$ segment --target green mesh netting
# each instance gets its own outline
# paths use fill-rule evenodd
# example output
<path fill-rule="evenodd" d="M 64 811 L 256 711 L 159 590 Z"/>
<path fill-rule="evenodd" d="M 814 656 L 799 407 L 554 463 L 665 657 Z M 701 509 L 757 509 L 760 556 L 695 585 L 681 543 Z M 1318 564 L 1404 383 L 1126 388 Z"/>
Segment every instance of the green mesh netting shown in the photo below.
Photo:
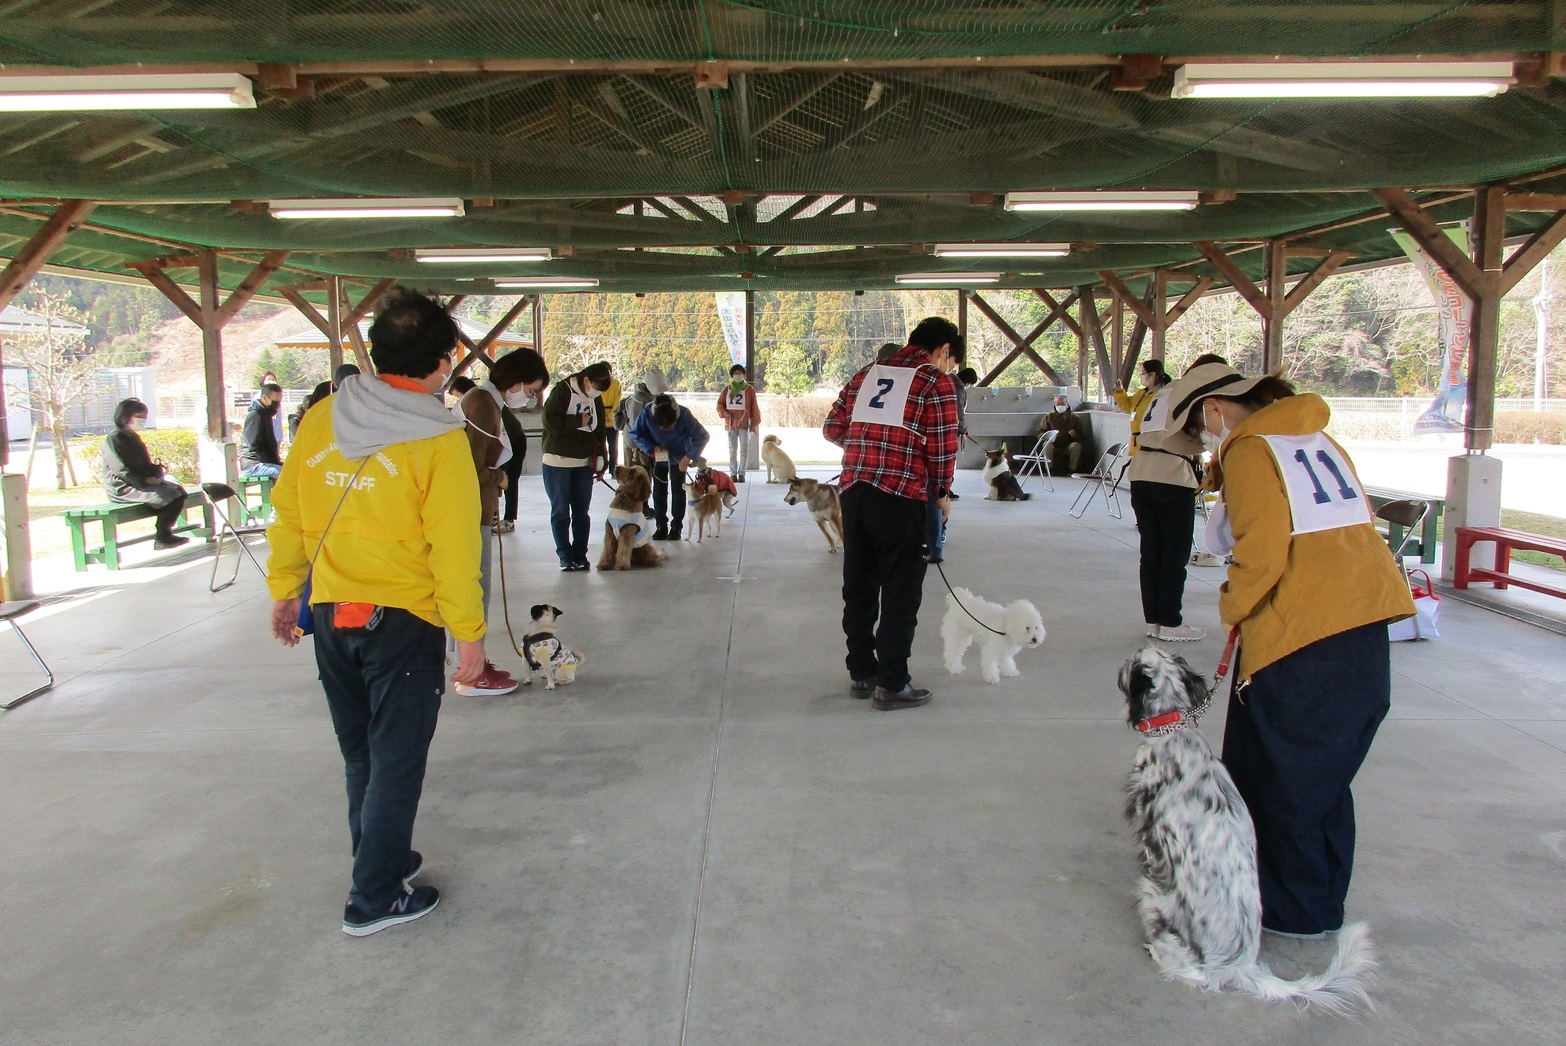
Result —
<path fill-rule="evenodd" d="M 376 74 L 320 72 L 312 99 L 260 92 L 256 111 L 0 114 L 0 197 L 124 200 L 99 209 L 55 261 L 104 272 L 193 243 L 239 251 L 292 248 L 290 265 L 323 273 L 399 278 L 456 291 L 463 276 L 534 274 L 537 268 L 430 270 L 390 251 L 437 246 L 547 245 L 576 251 L 548 265 L 550 275 L 593 275 L 615 290 L 886 287 L 895 273 L 952 268 L 908 246 L 967 240 L 1040 239 L 1096 243 L 1096 249 L 1008 274 L 1008 286 L 1075 284 L 1103 267 L 1125 271 L 1192 260 L 1191 239 L 1252 240 L 1353 216 L 1372 204 L 1357 188 L 1482 183 L 1566 164 L 1566 84 L 1516 89 L 1493 99 L 1415 101 L 1237 102 L 1170 100 L 1168 75 L 1141 92 L 1113 92 L 1107 68 L 869 69 L 867 62 L 967 56 L 1248 53 L 1355 55 L 1552 50 L 1566 47 L 1559 19 L 1548 2 L 1417 3 L 992 0 L 988 3 L 609 0 L 539 4 L 512 0 L 162 3 L 116 0 L 76 9 L 19 0 L 0 23 L 3 63 L 354 62 L 490 58 L 662 61 L 681 71 Z M 1236 190 L 1240 199 L 1179 215 L 1061 216 L 1015 214 L 969 194 L 1024 189 L 1141 187 Z M 459 220 L 286 222 L 229 208 L 228 201 L 340 195 L 494 197 Z M 703 59 L 835 63 L 830 69 L 732 72 L 727 89 L 697 89 L 688 63 Z M 1327 237 L 1369 259 L 1396 254 L 1379 225 Z M 11 251 L 38 223 L 0 213 L 0 251 Z M 226 263 L 225 281 L 247 270 L 240 260 Z M 707 246 L 696 254 L 638 249 Z"/>

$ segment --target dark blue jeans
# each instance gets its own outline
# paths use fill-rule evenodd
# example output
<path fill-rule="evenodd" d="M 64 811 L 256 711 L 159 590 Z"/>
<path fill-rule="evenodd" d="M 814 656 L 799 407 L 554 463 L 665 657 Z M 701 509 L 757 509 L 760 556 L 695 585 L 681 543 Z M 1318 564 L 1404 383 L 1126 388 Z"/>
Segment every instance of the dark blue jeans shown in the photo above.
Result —
<path fill-rule="evenodd" d="M 841 495 L 844 526 L 843 575 L 843 624 L 847 648 L 846 667 L 854 680 L 874 677 L 880 686 L 898 692 L 911 681 L 907 665 L 916 628 L 926 568 L 923 558 L 927 503 L 885 492 L 863 481 L 849 486 Z"/>
<path fill-rule="evenodd" d="M 674 530 L 682 527 L 686 509 L 687 498 L 682 475 L 674 462 L 655 462 L 653 469 L 653 505 L 657 525 L 661 528 L 667 526 Z"/>
<path fill-rule="evenodd" d="M 1355 628 L 1316 642 L 1256 672 L 1244 691 L 1231 692 L 1222 758 L 1249 809 L 1256 829 L 1263 926 L 1292 933 L 1314 933 L 1341 929 L 1353 862 L 1356 828 L 1350 787 L 1390 706 L 1389 639 L 1384 623 Z"/>
<path fill-rule="evenodd" d="M 586 562 L 590 528 L 589 510 L 592 492 L 592 470 L 588 467 L 558 467 L 545 464 L 542 468 L 543 485 L 551 506 L 550 521 L 557 556 L 562 564 Z"/>
<path fill-rule="evenodd" d="M 946 527 L 941 516 L 941 510 L 933 496 L 926 504 L 925 540 L 931 557 L 935 559 L 941 559 L 943 552 Z"/>
<path fill-rule="evenodd" d="M 444 631 L 404 610 L 385 607 L 383 619 L 373 631 L 336 629 L 333 603 L 315 605 L 315 647 L 318 669 L 345 764 L 349 823 L 354 859 L 351 901 L 368 912 L 383 912 L 401 893 L 430 745 L 435 729 L 445 682 Z"/>

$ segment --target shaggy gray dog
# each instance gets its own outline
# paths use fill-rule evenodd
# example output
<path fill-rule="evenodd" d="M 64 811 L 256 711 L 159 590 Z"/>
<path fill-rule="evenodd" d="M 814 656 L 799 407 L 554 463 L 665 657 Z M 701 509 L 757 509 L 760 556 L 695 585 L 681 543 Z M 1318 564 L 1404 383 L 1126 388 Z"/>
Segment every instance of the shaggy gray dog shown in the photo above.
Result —
<path fill-rule="evenodd" d="M 1209 700 L 1206 681 L 1182 659 L 1149 645 L 1122 667 L 1117 683 L 1125 697 L 1128 721 L 1147 737 L 1137 753 L 1129 780 L 1126 813 L 1138 843 L 1139 911 L 1149 951 L 1166 977 L 1215 992 L 1230 986 L 1268 1000 L 1290 999 L 1341 1015 L 1372 1007 L 1365 985 L 1376 963 L 1365 924 L 1349 924 L 1338 934 L 1336 955 L 1326 972 L 1289 982 L 1274 975 L 1260 958 L 1261 908 L 1256 862 L 1256 843 L 1250 815 L 1227 771 L 1194 725 Z"/>

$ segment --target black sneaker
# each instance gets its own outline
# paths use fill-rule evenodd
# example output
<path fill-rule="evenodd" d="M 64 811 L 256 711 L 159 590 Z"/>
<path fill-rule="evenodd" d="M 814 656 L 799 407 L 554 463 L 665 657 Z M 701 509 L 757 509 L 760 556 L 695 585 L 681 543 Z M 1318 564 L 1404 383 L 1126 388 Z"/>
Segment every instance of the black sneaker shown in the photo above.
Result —
<path fill-rule="evenodd" d="M 415 850 L 410 850 L 410 855 L 403 876 L 403 881 L 406 887 L 422 872 L 423 859 L 422 854 Z"/>
<path fill-rule="evenodd" d="M 674 524 L 669 528 L 668 539 L 677 541 L 681 539 L 682 531 L 682 524 Z"/>
<path fill-rule="evenodd" d="M 857 699 L 869 699 L 876 688 L 874 676 L 861 679 L 852 679 L 850 686 L 850 695 Z"/>
<path fill-rule="evenodd" d="M 570 561 L 562 560 L 559 569 L 563 572 L 569 572 L 574 569 L 573 565 Z"/>
<path fill-rule="evenodd" d="M 930 690 L 916 689 L 909 684 L 899 691 L 893 692 L 878 686 L 872 704 L 878 710 L 887 711 L 918 707 L 930 703 L 932 696 Z"/>
<path fill-rule="evenodd" d="M 949 492 L 948 496 L 951 501 L 960 500 L 960 496 L 955 492 Z"/>
<path fill-rule="evenodd" d="M 344 907 L 343 931 L 350 936 L 361 937 L 370 935 L 388 927 L 412 921 L 422 917 L 435 909 L 439 900 L 439 891 L 433 887 L 424 886 L 409 889 L 392 902 L 386 911 L 378 915 L 372 915 L 351 902 Z"/>
<path fill-rule="evenodd" d="M 190 539 L 187 537 L 170 534 L 166 536 L 161 535 L 156 537 L 153 546 L 155 550 L 165 550 L 180 547 L 188 544 Z"/>
<path fill-rule="evenodd" d="M 586 571 L 592 570 L 590 564 L 585 561 L 576 561 L 571 563 L 568 569 L 573 572 Z"/>
<path fill-rule="evenodd" d="M 669 540 L 669 532 L 666 526 L 658 526 L 653 535 L 653 540 Z"/>

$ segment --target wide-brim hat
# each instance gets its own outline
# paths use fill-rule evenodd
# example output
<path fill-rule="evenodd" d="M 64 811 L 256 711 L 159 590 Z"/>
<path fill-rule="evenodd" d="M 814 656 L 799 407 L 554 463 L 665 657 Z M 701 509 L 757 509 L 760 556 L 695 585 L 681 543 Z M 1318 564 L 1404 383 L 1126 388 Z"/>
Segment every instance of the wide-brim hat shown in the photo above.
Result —
<path fill-rule="evenodd" d="M 1262 376 L 1248 378 L 1227 364 L 1210 363 L 1195 367 L 1172 384 L 1169 394 L 1170 407 L 1167 429 L 1177 431 L 1184 429 L 1191 412 L 1203 400 L 1212 396 L 1235 397 L 1243 396 L 1263 380 Z"/>

